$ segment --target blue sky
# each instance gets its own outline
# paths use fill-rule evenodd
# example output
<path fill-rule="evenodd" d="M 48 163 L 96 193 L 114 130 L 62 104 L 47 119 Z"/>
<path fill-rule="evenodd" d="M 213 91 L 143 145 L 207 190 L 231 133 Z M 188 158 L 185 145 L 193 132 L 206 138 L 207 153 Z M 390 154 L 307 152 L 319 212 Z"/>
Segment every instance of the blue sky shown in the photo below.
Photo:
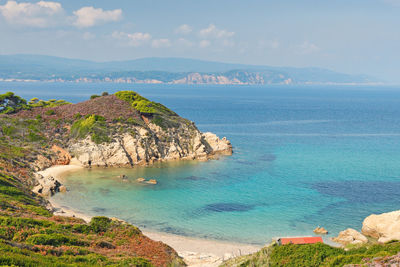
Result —
<path fill-rule="evenodd" d="M 375 75 L 388 81 L 400 82 L 400 0 L 299 0 L 295 1 L 283 0 L 139 0 L 98 0 L 86 1 L 82 0 L 54 1 L 12 1 L 0 0 L 0 54 L 14 54 L 18 53 L 41 54 L 100 61 L 133 59 L 144 57 L 181 57 L 239 63 L 281 66 L 306 67 L 310 66 L 323 67 L 347 73 Z"/>

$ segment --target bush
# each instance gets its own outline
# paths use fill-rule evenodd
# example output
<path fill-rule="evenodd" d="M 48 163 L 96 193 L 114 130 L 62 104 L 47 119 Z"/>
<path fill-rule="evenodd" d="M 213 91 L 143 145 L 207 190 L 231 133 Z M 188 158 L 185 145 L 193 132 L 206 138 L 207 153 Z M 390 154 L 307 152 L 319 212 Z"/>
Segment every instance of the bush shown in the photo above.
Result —
<path fill-rule="evenodd" d="M 51 109 L 48 110 L 44 113 L 49 116 L 56 114 L 55 113 L 55 111 Z"/>
<path fill-rule="evenodd" d="M 110 94 L 108 92 L 104 92 L 103 91 L 102 96 L 108 96 Z"/>
<path fill-rule="evenodd" d="M 88 225 L 84 224 L 75 224 L 74 226 L 73 224 L 72 231 L 74 232 L 87 234 L 90 233 L 91 229 L 92 228 Z"/>
<path fill-rule="evenodd" d="M 150 115 L 155 114 L 162 114 L 166 115 L 177 116 L 177 114 L 163 105 L 162 104 L 151 101 L 145 98 L 133 91 L 121 91 L 116 93 L 115 92 L 115 96 L 122 100 L 129 102 L 133 108 L 134 108 L 141 113 Z"/>
<path fill-rule="evenodd" d="M 16 132 L 16 128 L 12 126 L 3 126 L 2 129 L 3 135 L 10 136 L 11 136 Z"/>
<path fill-rule="evenodd" d="M 74 237 L 70 237 L 60 234 L 37 234 L 31 236 L 27 238 L 26 242 L 30 244 L 37 245 L 44 245 L 59 246 L 63 245 L 78 246 L 84 246 L 89 245 L 85 242 Z"/>
<path fill-rule="evenodd" d="M 100 217 L 94 217 L 91 219 L 90 226 L 92 231 L 96 233 L 105 232 L 108 230 L 111 224 L 111 219 L 108 218 L 103 216 L 98 216 Z"/>
<path fill-rule="evenodd" d="M 97 144 L 110 141 L 109 135 L 105 119 L 104 117 L 96 115 L 86 115 L 85 118 L 77 120 L 73 124 L 71 128 L 71 136 L 78 138 L 84 138 L 90 134 L 93 142 L 97 143 Z"/>
<path fill-rule="evenodd" d="M 90 99 L 94 99 L 100 97 L 99 95 L 91 95 Z"/>
<path fill-rule="evenodd" d="M 39 98 L 32 98 L 28 103 L 30 107 L 55 107 L 64 105 L 68 104 L 72 104 L 64 100 L 61 100 L 51 99 L 47 101 L 38 99 Z"/>

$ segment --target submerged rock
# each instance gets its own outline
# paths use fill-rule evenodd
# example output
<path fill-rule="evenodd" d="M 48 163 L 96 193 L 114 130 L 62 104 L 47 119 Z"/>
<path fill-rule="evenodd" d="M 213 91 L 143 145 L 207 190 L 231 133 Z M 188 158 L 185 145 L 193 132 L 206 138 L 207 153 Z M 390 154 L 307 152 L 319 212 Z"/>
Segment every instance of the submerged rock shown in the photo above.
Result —
<path fill-rule="evenodd" d="M 158 183 L 157 180 L 153 179 L 151 179 L 145 183 L 151 184 L 155 184 L 154 185 Z"/>
<path fill-rule="evenodd" d="M 366 237 L 357 231 L 351 228 L 348 228 L 347 230 L 341 231 L 337 237 L 332 238 L 332 241 L 345 245 L 351 244 L 353 245 L 367 243 L 368 241 L 367 237 Z"/>
<path fill-rule="evenodd" d="M 381 214 L 379 215 L 373 214 L 369 216 L 364 220 L 362 229 L 362 233 L 368 236 L 378 239 L 378 242 L 384 243 L 393 240 L 400 240 L 400 210 Z"/>
<path fill-rule="evenodd" d="M 147 179 L 141 177 L 139 178 L 137 178 L 136 181 L 139 182 L 143 182 Z"/>
<path fill-rule="evenodd" d="M 65 193 L 66 191 L 67 193 L 67 188 L 64 186 L 60 186 L 59 188 L 59 192 Z"/>
<path fill-rule="evenodd" d="M 313 231 L 314 233 L 319 234 L 328 234 L 328 231 L 323 227 L 316 227 Z"/>

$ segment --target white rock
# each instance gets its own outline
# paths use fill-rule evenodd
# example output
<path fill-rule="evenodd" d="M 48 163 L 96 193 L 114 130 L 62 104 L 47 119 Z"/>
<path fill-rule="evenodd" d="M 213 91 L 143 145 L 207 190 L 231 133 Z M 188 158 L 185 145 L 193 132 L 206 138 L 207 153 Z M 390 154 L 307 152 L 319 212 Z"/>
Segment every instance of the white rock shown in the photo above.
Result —
<path fill-rule="evenodd" d="M 364 220 L 362 229 L 362 233 L 373 238 L 377 238 L 379 242 L 384 243 L 393 240 L 400 240 L 400 209 L 399 211 L 395 211 L 378 215 L 374 214 L 369 216 Z"/>
<path fill-rule="evenodd" d="M 345 230 L 340 232 L 338 236 L 334 238 L 332 238 L 332 241 L 339 243 L 343 245 L 351 244 L 355 245 L 354 244 L 368 243 L 368 239 L 363 235 L 357 231 L 351 228 L 349 228 Z"/>

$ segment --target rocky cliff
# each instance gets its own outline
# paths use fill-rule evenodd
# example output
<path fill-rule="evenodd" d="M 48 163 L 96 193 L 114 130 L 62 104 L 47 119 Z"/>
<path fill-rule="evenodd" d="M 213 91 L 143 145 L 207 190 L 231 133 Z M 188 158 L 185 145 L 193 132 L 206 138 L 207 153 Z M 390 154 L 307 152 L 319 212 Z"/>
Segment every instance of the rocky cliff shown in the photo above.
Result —
<path fill-rule="evenodd" d="M 39 137 L 46 138 L 51 148 L 47 150 L 58 156 L 52 159 L 39 153 L 35 164 L 37 171 L 54 164 L 68 164 L 74 158 L 84 166 L 131 166 L 149 164 L 159 161 L 177 160 L 186 159 L 192 160 L 196 159 L 203 160 L 214 157 L 221 154 L 228 155 L 232 154 L 232 146 L 226 138 L 220 138 L 211 133 L 203 133 L 198 130 L 194 123 L 177 115 L 175 112 L 160 104 L 149 100 L 132 91 L 122 91 L 113 95 L 93 96 L 91 100 L 76 104 L 68 104 L 37 107 L 27 108 L 12 116 L 29 120 L 36 119 L 40 128 L 38 132 Z"/>
<path fill-rule="evenodd" d="M 131 126 L 128 132 L 114 134 L 109 142 L 99 143 L 94 142 L 89 136 L 81 140 L 70 142 L 66 148 L 82 165 L 88 166 L 90 161 L 91 166 L 130 166 L 147 164 L 151 164 L 157 161 L 162 161 L 188 159 L 192 160 L 197 159 L 202 160 L 207 159 L 220 154 L 224 154 L 228 155 L 232 153 L 232 148 L 230 142 L 225 138 L 221 139 L 214 134 L 210 133 L 201 133 L 193 124 L 185 125 L 180 125 L 179 129 L 175 129 L 167 131 L 152 123 L 147 123 L 146 127 L 140 126 Z"/>

